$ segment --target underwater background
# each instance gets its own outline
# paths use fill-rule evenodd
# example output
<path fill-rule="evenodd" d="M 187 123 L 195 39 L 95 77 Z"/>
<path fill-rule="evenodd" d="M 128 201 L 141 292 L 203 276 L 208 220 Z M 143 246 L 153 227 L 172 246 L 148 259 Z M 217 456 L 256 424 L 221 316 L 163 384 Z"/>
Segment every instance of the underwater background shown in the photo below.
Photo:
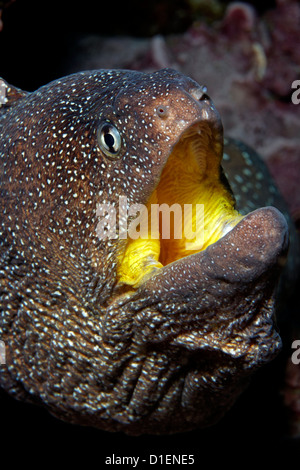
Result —
<path fill-rule="evenodd" d="M 120 3 L 98 1 L 70 2 L 8 0 L 0 2 L 0 76 L 17 87 L 31 91 L 59 77 L 81 70 L 101 68 L 123 68 L 147 71 L 170 67 L 180 71 L 208 87 L 208 91 L 222 117 L 224 134 L 238 139 L 255 148 L 265 161 L 287 204 L 298 231 L 300 227 L 300 106 L 293 102 L 293 83 L 300 79 L 300 3 L 293 0 L 234 2 L 211 0 L 134 0 Z M 0 392 L 1 447 L 9 453 L 14 463 L 41 463 L 36 452 L 42 453 L 49 465 L 78 462 L 82 458 L 87 466 L 103 467 L 106 455 L 139 456 L 153 454 L 193 454 L 195 458 L 194 469 L 208 464 L 227 463 L 241 465 L 259 462 L 269 465 L 281 455 L 286 465 L 297 463 L 296 456 L 300 456 L 300 365 L 286 369 L 289 353 L 288 349 L 269 365 L 256 373 L 250 386 L 220 423 L 208 429 L 170 436 L 152 436 L 132 437 L 66 424 L 55 419 L 44 410 L 17 402 Z M 295 274 L 294 294 L 286 302 L 295 320 L 293 325 L 284 325 L 283 334 L 300 339 L 300 319 L 299 284 Z"/>

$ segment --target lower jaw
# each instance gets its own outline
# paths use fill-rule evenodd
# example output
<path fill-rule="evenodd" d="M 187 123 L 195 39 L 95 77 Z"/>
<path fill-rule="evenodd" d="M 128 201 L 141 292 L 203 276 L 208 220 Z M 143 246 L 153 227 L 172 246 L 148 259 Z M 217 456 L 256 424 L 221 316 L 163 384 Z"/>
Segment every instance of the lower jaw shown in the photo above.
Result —
<path fill-rule="evenodd" d="M 161 324 L 161 331 L 155 330 L 160 339 L 177 337 L 176 331 L 181 335 L 178 341 L 190 346 L 189 331 L 195 340 L 193 348 L 198 344 L 198 332 L 212 332 L 212 342 L 217 329 L 223 325 L 228 326 L 228 337 L 232 336 L 230 322 L 234 323 L 237 330 L 245 329 L 246 336 L 241 335 L 242 344 L 244 339 L 250 348 L 247 333 L 251 321 L 257 331 L 253 337 L 264 342 L 272 332 L 273 298 L 272 294 L 281 270 L 285 262 L 288 243 L 288 227 L 284 216 L 274 207 L 264 207 L 250 213 L 227 234 L 203 251 L 192 254 L 162 268 L 158 273 L 143 282 L 139 289 L 136 297 L 138 309 L 152 305 L 152 309 L 146 312 L 142 320 L 147 330 L 151 315 L 158 309 L 156 304 L 159 298 L 159 315 L 157 319 L 157 325 Z M 257 313 L 262 320 L 266 316 L 266 331 L 260 330 Z M 171 321 L 172 328 L 164 328 Z"/>
<path fill-rule="evenodd" d="M 219 221 L 214 231 L 207 230 L 208 236 L 205 237 L 205 228 L 201 230 L 203 234 L 197 233 L 194 238 L 190 239 L 183 236 L 179 238 L 170 237 L 165 239 L 161 238 L 140 238 L 136 240 L 132 240 L 128 243 L 124 257 L 118 271 L 118 283 L 128 285 L 137 288 L 150 277 L 155 274 L 162 268 L 178 260 L 203 251 L 209 246 L 215 243 L 235 227 L 242 218 L 238 213 L 229 215 L 225 214 Z"/>

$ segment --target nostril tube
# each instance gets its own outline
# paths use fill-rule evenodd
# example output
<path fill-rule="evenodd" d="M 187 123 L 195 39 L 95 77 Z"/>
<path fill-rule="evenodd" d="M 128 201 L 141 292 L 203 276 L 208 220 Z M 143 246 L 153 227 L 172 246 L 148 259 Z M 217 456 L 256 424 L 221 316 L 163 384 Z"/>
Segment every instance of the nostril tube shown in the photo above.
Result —
<path fill-rule="evenodd" d="M 190 90 L 190 94 L 195 100 L 199 101 L 204 99 L 207 98 L 207 94 L 206 96 L 207 91 L 207 87 L 205 86 L 199 86 L 201 87 L 194 88 Z"/>
<path fill-rule="evenodd" d="M 166 106 L 159 106 L 156 110 L 157 115 L 161 118 L 164 119 L 167 117 L 168 117 L 169 113 L 169 108 Z"/>

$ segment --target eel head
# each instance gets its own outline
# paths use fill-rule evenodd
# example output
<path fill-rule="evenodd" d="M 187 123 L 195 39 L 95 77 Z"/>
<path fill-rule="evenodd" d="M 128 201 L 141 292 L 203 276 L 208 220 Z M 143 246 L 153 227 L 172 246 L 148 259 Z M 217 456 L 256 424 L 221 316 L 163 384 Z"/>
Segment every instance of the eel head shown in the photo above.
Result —
<path fill-rule="evenodd" d="M 265 207 L 243 216 L 236 211 L 234 197 L 222 170 L 223 136 L 221 120 L 204 87 L 175 71 L 163 70 L 149 74 L 131 71 L 104 71 L 82 72 L 53 82 L 32 93 L 12 92 L 13 88 L 2 82 L 7 94 L 0 108 L 1 140 L 1 238 L 2 298 L 1 336 L 7 347 L 7 363 L 1 366 L 1 386 L 16 397 L 42 403 L 54 414 L 69 421 L 133 434 L 178 432 L 212 424 L 229 409 L 256 369 L 273 359 L 280 349 L 281 340 L 274 324 L 274 290 L 287 249 L 288 229 L 284 216 L 274 207 Z"/>

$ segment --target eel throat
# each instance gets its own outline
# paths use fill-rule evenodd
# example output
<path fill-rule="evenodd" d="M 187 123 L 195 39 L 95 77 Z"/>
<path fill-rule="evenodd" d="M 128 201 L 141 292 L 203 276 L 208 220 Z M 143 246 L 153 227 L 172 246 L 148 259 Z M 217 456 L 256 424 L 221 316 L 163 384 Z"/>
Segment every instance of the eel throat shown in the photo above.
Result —
<path fill-rule="evenodd" d="M 117 276 L 119 284 L 126 284 L 136 288 L 163 267 L 179 259 L 204 250 L 210 245 L 216 242 L 232 229 L 243 217 L 235 209 L 235 201 L 229 187 L 222 176 L 221 159 L 222 152 L 216 150 L 211 128 L 205 123 L 201 122 L 193 125 L 184 132 L 174 147 L 162 171 L 158 182 L 145 207 L 140 207 L 137 216 L 132 219 L 128 227 L 128 239 L 125 251 L 120 258 Z"/>

